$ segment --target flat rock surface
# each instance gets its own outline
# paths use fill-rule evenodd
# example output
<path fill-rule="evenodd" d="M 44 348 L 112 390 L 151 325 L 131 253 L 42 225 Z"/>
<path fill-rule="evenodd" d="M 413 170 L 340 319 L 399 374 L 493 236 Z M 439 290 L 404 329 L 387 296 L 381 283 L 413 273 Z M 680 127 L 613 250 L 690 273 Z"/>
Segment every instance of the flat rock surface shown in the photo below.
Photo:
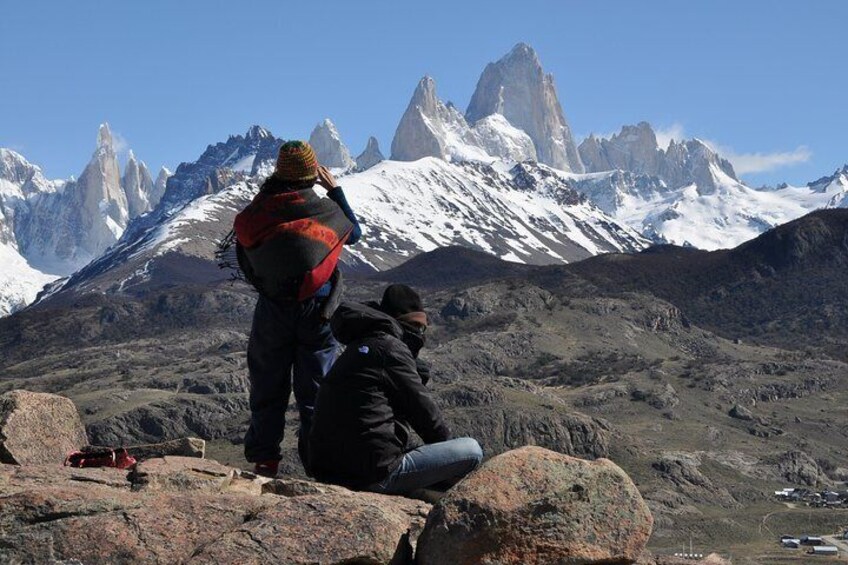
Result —
<path fill-rule="evenodd" d="M 367 493 L 355 493 L 349 492 L 295 497 L 261 511 L 240 527 L 228 532 L 196 553 L 190 563 L 225 563 L 236 559 L 239 563 L 322 564 L 363 563 L 408 563 L 412 556 L 412 539 L 423 526 L 430 504 L 398 497 L 391 497 Z"/>
<path fill-rule="evenodd" d="M 107 468 L 74 469 L 55 465 L 19 466 L 0 463 L 0 562 L 23 563 L 79 562 L 84 563 L 348 563 L 408 563 L 431 505 L 406 498 L 354 492 L 340 487 L 283 478 L 271 480 L 212 461 L 188 457 L 165 457 L 140 463 L 136 472 Z"/>

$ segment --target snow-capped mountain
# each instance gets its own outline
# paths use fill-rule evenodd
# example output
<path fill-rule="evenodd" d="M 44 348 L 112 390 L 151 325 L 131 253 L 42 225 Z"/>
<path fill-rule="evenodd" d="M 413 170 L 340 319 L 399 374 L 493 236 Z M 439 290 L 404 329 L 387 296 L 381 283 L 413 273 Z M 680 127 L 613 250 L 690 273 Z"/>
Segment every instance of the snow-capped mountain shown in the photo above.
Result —
<path fill-rule="evenodd" d="M 320 163 L 330 168 L 347 170 L 356 166 L 355 162 L 351 156 L 350 152 L 346 145 L 342 142 L 341 137 L 335 125 L 328 117 L 318 124 L 313 130 L 309 139 L 309 143 L 313 148 Z"/>
<path fill-rule="evenodd" d="M 654 131 L 648 123 L 642 122 L 634 126 L 624 126 L 621 132 L 605 139 L 591 135 L 580 144 L 579 151 L 587 173 L 619 170 L 659 177 L 668 188 L 676 188 L 690 184 L 696 184 L 701 192 L 708 192 L 717 188 L 716 179 L 712 173 L 712 169 L 718 169 L 725 176 L 739 182 L 732 165 L 700 140 L 672 140 L 667 149 L 660 148 Z"/>
<path fill-rule="evenodd" d="M 462 113 L 449 103 L 445 104 L 437 97 L 435 81 L 427 75 L 419 83 L 399 124 L 392 142 L 392 160 L 413 161 L 427 156 L 452 161 L 478 161 L 491 162 L 496 160 L 519 161 L 535 158 L 536 152 L 532 141 L 528 135 L 510 124 L 503 116 L 496 114 L 487 117 L 473 126 L 469 125 Z"/>
<path fill-rule="evenodd" d="M 848 165 L 844 165 L 842 168 L 835 171 L 832 175 L 823 177 L 815 181 L 808 183 L 807 188 L 818 196 L 814 199 L 820 201 L 827 201 L 818 207 L 833 208 L 848 208 Z M 791 188 L 785 185 L 779 190 L 785 190 Z"/>
<path fill-rule="evenodd" d="M 654 241 L 693 246 L 708 250 L 734 247 L 772 228 L 819 208 L 844 206 L 845 175 L 839 172 L 803 187 L 784 186 L 768 190 L 750 188 L 738 179 L 731 164 L 700 140 L 672 140 L 666 150 L 658 146 L 656 135 L 649 124 L 642 122 L 635 126 L 624 126 L 620 133 L 606 139 L 590 136 L 580 144 L 579 149 L 584 165 L 592 174 L 573 177 L 573 186 L 608 214 Z"/>
<path fill-rule="evenodd" d="M 47 181 L 40 169 L 26 161 L 24 157 L 14 151 L 0 148 L 0 263 L 3 267 L 0 271 L 0 317 L 26 305 L 34 300 L 39 290 L 46 284 L 56 278 L 41 272 L 31 266 L 21 254 L 15 231 L 17 221 L 21 220 L 20 215 L 25 212 L 25 203 L 40 194 L 52 193 L 62 188 L 63 181 Z"/>
<path fill-rule="evenodd" d="M 106 123 L 99 127 L 96 151 L 79 178 L 65 181 L 50 181 L 45 178 L 40 168 L 30 163 L 21 155 L 8 149 L 0 149 L 0 251 L 4 268 L 0 274 L 0 315 L 4 315 L 31 302 L 43 285 L 59 277 L 70 274 L 100 255 L 121 236 L 130 219 L 148 211 L 157 200 L 156 187 L 145 164 L 130 154 L 125 173 L 121 176 L 111 131 Z M 161 183 L 168 177 L 166 172 L 159 175 Z"/>
<path fill-rule="evenodd" d="M 535 51 L 521 43 L 500 60 L 486 66 L 465 113 L 438 98 L 434 79 L 425 76 L 418 84 L 391 141 L 392 160 L 385 161 L 376 138 L 370 138 L 364 151 L 354 160 L 334 124 L 327 118 L 309 136 L 321 162 L 334 168 L 364 226 L 364 239 L 345 254 L 350 269 L 386 269 L 434 247 L 459 244 L 483 250 L 512 261 L 537 264 L 573 261 L 599 253 L 638 250 L 658 241 L 711 249 L 736 246 L 768 229 L 821 207 L 848 207 L 848 166 L 803 187 L 749 188 L 737 177 L 731 164 L 700 139 L 676 140 L 661 148 L 651 125 L 642 122 L 606 139 L 592 135 L 576 146 L 550 75 L 545 75 Z M 281 141 L 259 125 L 207 148 L 196 161 L 180 164 L 173 174 L 163 168 L 154 182 L 146 166 L 131 154 L 121 177 L 108 126 L 102 126 L 95 155 L 78 180 L 50 181 L 13 151 L 0 151 L 0 253 L 17 273 L 0 279 L 0 314 L 25 304 L 46 279 L 76 271 L 71 277 L 50 285 L 44 296 L 64 290 L 118 291 L 172 281 L 217 280 L 224 276 L 213 266 L 215 244 L 231 227 L 233 215 L 244 207 L 273 169 Z"/>
<path fill-rule="evenodd" d="M 253 126 L 243 135 L 232 135 L 227 140 L 208 147 L 197 161 L 179 164 L 173 176 L 167 180 L 166 188 L 161 200 L 148 224 L 154 223 L 162 219 L 163 215 L 202 195 L 217 192 L 232 175 L 255 175 L 260 172 L 260 168 L 269 164 L 271 168 L 263 172 L 267 174 L 272 170 L 281 142 L 260 126 Z M 227 171 L 225 178 L 221 177 L 219 171 Z"/>
<path fill-rule="evenodd" d="M 382 161 L 366 170 L 342 174 L 339 179 L 364 228 L 362 242 L 349 248 L 343 262 L 352 270 L 369 270 L 394 267 L 417 253 L 448 245 L 464 245 L 487 251 L 510 260 L 533 264 L 562 263 L 609 251 L 637 251 L 649 243 L 632 229 L 619 225 L 569 186 L 569 175 L 531 161 L 511 167 L 474 162 L 451 162 L 431 157 L 412 162 Z M 185 266 L 185 257 L 207 261 L 205 267 L 197 267 L 197 280 L 226 278 L 226 274 L 208 266 L 214 258 L 215 244 L 230 228 L 235 214 L 251 200 L 274 161 L 253 164 L 258 174 L 237 173 L 226 167 L 226 159 L 213 166 L 213 154 L 225 155 L 211 147 L 198 161 L 215 170 L 212 185 L 221 187 L 169 209 L 161 208 L 134 221 L 121 240 L 102 256 L 50 291 L 55 293 L 60 287 L 69 290 L 125 291 L 161 282 L 166 273 L 171 278 L 176 265 Z M 189 178 L 202 185 L 190 164 L 183 164 L 169 181 L 168 190 L 187 187 Z M 248 144 L 246 136 L 231 136 L 236 139 Z"/>
<path fill-rule="evenodd" d="M 350 248 L 348 256 L 379 270 L 395 266 L 417 253 L 451 245 L 461 245 L 486 251 L 511 261 L 533 264 L 569 262 L 601 253 L 615 251 L 637 251 L 648 243 L 634 231 L 620 226 L 570 187 L 567 177 L 555 170 L 536 163 L 523 163 L 509 169 L 476 162 L 452 163 L 430 157 L 411 163 L 391 161 L 383 162 L 362 173 L 347 176 L 340 180 L 366 228 L 361 244 Z"/>

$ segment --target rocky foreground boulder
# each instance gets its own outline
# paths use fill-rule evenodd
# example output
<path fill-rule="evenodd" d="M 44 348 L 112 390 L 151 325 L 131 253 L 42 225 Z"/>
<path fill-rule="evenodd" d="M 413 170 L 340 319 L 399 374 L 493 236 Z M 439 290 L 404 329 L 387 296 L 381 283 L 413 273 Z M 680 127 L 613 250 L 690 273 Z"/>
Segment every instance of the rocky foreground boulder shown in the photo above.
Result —
<path fill-rule="evenodd" d="M 76 450 L 87 444 L 85 429 L 75 405 L 70 399 L 56 395 L 18 390 L 14 390 L 0 395 L 0 462 L 21 465 L 51 463 L 63 463 L 68 453 Z"/>
<path fill-rule="evenodd" d="M 182 457 L 168 457 L 140 464 L 137 472 L 92 468 L 74 469 L 52 465 L 22 466 L 0 465 L 0 563 L 224 563 L 339 564 L 343 563 L 398 564 L 410 562 L 415 542 L 431 505 L 416 500 L 365 493 L 315 484 L 312 489 L 282 480 L 272 481 L 209 461 Z M 288 491 L 292 496 L 276 494 Z"/>
<path fill-rule="evenodd" d="M 537 447 L 525 447 L 496 456 L 451 490 L 431 511 L 419 542 L 417 560 L 420 565 L 469 565 L 483 563 L 514 564 L 616 564 L 633 563 L 641 556 L 651 534 L 653 522 L 651 513 L 635 486 L 625 472 L 609 460 L 586 461 Z"/>
<path fill-rule="evenodd" d="M 269 479 L 203 458 L 172 455 L 142 459 L 129 471 L 112 468 L 72 468 L 61 465 L 66 452 L 86 444 L 75 406 L 61 397 L 16 391 L 1 396 L 0 438 L 15 464 L 0 464 L 0 563 L 169 563 L 391 564 L 451 564 L 632 563 L 641 558 L 653 524 L 650 513 L 627 475 L 609 460 L 586 461 L 537 447 L 526 447 L 496 456 L 453 488 L 433 510 L 429 503 L 409 498 L 351 491 L 342 487 L 283 477 Z M 157 452 L 203 454 L 202 441 L 189 440 L 137 447 L 137 454 Z"/>

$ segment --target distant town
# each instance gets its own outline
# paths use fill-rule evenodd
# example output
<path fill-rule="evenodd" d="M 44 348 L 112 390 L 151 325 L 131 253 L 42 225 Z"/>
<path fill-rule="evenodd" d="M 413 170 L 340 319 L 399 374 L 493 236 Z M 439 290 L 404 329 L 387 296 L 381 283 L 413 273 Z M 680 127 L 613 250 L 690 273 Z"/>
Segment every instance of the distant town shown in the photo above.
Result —
<path fill-rule="evenodd" d="M 838 556 L 841 552 L 848 553 L 848 528 L 844 528 L 841 534 L 833 535 L 782 535 L 779 541 L 782 547 L 788 549 L 797 549 L 808 548 L 807 553 L 811 555 L 832 556 Z M 783 502 L 804 504 L 810 507 L 841 509 L 848 507 L 848 491 L 844 490 L 838 491 L 815 491 L 803 488 L 785 488 L 774 493 L 775 497 Z"/>

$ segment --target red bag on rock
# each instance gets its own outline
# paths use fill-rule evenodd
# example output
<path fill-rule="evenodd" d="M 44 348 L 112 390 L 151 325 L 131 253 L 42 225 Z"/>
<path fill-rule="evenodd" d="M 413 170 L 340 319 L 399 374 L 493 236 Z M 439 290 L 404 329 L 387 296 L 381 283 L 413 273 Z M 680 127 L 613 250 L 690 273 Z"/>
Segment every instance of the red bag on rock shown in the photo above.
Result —
<path fill-rule="evenodd" d="M 129 454 L 125 448 L 115 449 L 103 448 L 83 451 L 78 451 L 70 453 L 66 459 L 64 465 L 77 468 L 92 467 L 109 467 L 121 469 L 128 469 L 136 464 L 136 459 Z"/>

